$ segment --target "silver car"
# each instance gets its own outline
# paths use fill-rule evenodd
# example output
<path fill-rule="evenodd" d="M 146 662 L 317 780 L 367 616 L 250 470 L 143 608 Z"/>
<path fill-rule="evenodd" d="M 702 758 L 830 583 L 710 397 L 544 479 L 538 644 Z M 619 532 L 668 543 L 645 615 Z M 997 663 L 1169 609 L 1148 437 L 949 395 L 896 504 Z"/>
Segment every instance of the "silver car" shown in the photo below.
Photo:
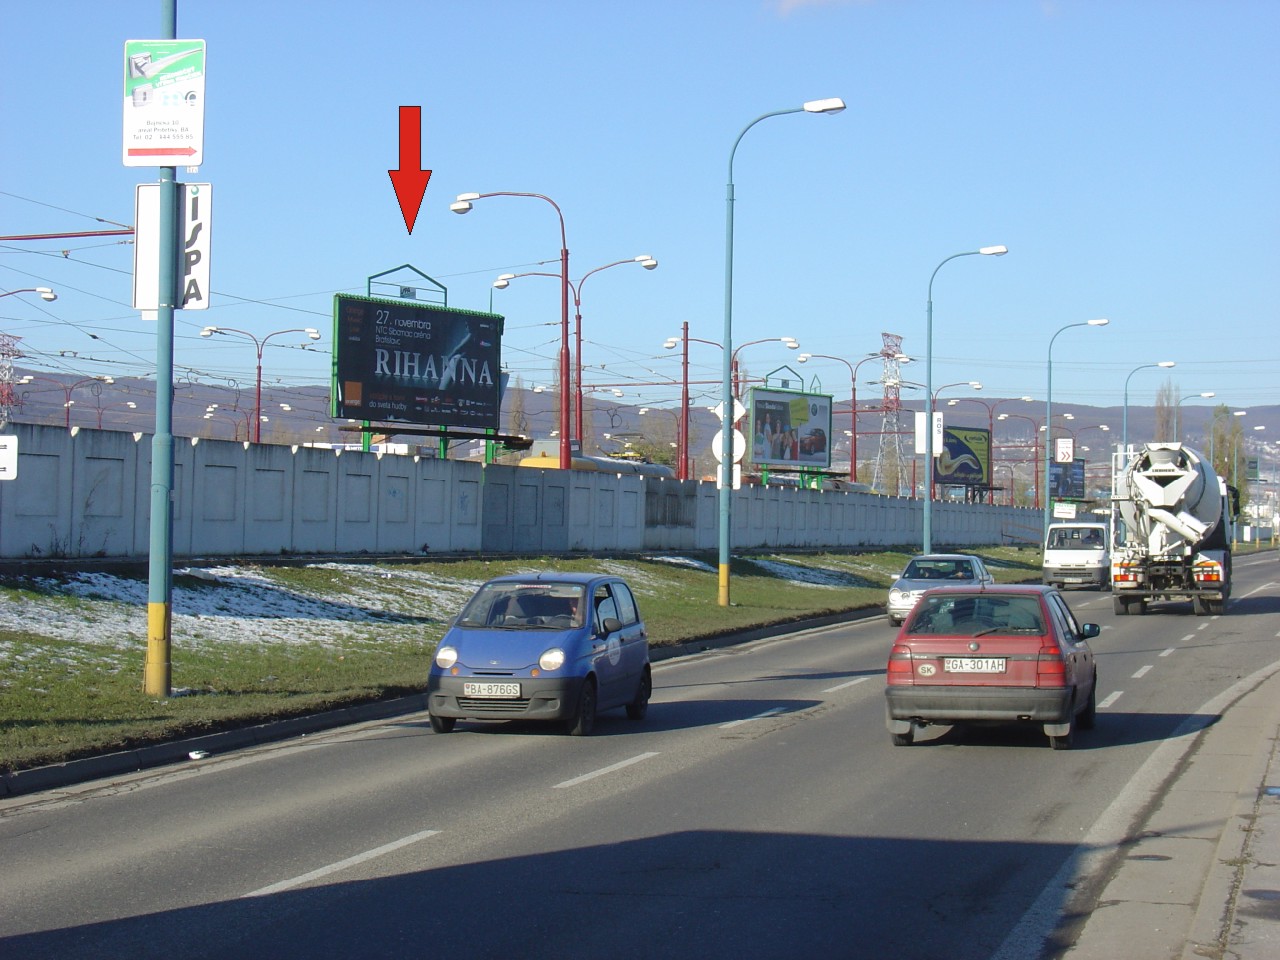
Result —
<path fill-rule="evenodd" d="M 995 580 L 979 557 L 961 554 L 927 554 L 914 557 L 889 590 L 886 611 L 887 621 L 894 626 L 900 625 L 911 611 L 925 590 L 935 587 L 950 585 L 976 586 L 994 584 Z"/>

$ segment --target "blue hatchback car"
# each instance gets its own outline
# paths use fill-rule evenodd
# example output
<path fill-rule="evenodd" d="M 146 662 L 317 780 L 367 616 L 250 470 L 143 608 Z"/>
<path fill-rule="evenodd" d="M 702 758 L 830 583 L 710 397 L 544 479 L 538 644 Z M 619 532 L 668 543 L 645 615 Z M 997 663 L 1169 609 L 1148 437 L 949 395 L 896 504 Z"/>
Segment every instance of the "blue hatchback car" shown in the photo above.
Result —
<path fill-rule="evenodd" d="M 645 717 L 652 688 L 647 632 L 632 591 L 621 578 L 609 575 L 566 573 L 501 576 L 482 585 L 451 624 L 437 648 L 428 676 L 428 710 L 433 731 L 448 734 L 459 719 L 515 719 L 564 721 L 570 734 L 585 735 L 592 731 L 598 711 L 624 706 L 632 721 Z"/>

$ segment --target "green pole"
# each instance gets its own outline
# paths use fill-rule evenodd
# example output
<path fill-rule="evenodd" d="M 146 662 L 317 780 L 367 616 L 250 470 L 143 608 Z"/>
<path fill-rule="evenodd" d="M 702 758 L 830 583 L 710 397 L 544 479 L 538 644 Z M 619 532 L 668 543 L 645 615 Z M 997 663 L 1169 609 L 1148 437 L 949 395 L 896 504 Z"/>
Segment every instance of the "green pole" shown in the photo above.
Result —
<path fill-rule="evenodd" d="M 149 696 L 168 697 L 171 692 L 172 608 L 172 557 L 173 464 L 174 444 L 172 429 L 174 311 L 177 297 L 178 215 L 179 194 L 175 167 L 160 167 L 159 251 L 156 376 L 156 422 L 152 445 L 151 493 L 149 543 L 148 642 L 144 675 L 144 692 Z M 161 39 L 177 39 L 176 0 L 161 0 Z"/>

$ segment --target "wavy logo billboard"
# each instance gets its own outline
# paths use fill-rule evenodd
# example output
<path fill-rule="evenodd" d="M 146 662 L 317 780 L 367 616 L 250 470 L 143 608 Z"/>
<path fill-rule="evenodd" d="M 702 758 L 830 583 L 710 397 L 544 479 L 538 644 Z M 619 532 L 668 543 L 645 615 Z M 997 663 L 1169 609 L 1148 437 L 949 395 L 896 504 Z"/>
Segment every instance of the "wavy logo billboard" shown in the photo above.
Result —
<path fill-rule="evenodd" d="M 752 388 L 749 401 L 751 461 L 758 466 L 830 468 L 831 396 L 758 388 Z"/>
<path fill-rule="evenodd" d="M 991 454 L 990 431 L 986 429 L 951 427 L 944 427 L 943 443 L 935 462 L 934 483 L 940 485 L 988 486 L 991 481 Z"/>
<path fill-rule="evenodd" d="M 503 318 L 499 315 L 447 308 L 437 305 L 338 294 L 334 300 L 335 324 L 331 415 L 338 418 L 497 430 L 500 418 L 500 352 Z"/>

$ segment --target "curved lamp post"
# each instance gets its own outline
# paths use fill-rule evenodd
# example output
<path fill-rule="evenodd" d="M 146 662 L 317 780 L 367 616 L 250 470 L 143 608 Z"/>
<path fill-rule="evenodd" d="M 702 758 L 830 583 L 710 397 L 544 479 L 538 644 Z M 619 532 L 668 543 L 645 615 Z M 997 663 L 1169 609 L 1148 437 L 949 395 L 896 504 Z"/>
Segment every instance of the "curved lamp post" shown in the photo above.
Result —
<path fill-rule="evenodd" d="M 250 332 L 233 328 L 214 326 L 207 326 L 200 331 L 200 336 L 207 338 L 216 333 L 246 338 L 254 343 L 256 352 L 256 381 L 253 435 L 253 443 L 259 443 L 261 432 L 261 399 L 263 351 L 268 341 L 273 337 L 293 333 L 304 333 L 312 340 L 319 340 L 321 335 L 316 328 L 293 328 L 271 332 L 260 338 Z"/>
<path fill-rule="evenodd" d="M 837 97 L 806 102 L 799 107 L 765 113 L 746 125 L 735 139 L 729 155 L 726 200 L 726 250 L 722 379 L 721 388 L 721 408 L 722 422 L 721 439 L 718 547 L 718 601 L 720 606 L 728 606 L 730 602 L 730 529 L 733 462 L 732 326 L 733 252 L 734 196 L 733 163 L 737 148 L 747 132 L 759 122 L 772 117 L 804 112 L 816 114 L 834 114 L 845 110 L 845 102 Z"/>
<path fill-rule="evenodd" d="M 579 279 L 576 284 L 570 282 L 569 287 L 573 295 L 575 310 L 575 357 L 574 361 L 575 371 L 574 385 L 575 403 L 575 415 L 574 436 L 581 450 L 585 449 L 583 442 L 582 339 L 581 290 L 586 279 L 590 276 L 609 268 L 630 263 L 638 263 L 647 270 L 654 270 L 658 265 L 658 260 L 647 254 L 642 254 L 630 259 L 617 261 L 590 270 Z M 497 289 L 507 289 L 511 280 L 527 276 L 559 277 L 559 274 L 535 271 L 513 274 L 501 274 L 492 286 Z"/>
<path fill-rule="evenodd" d="M 932 338 L 933 316 L 932 286 L 937 274 L 943 265 L 957 258 L 972 255 L 1001 256 L 1009 252 L 1005 245 L 993 245 L 951 255 L 940 262 L 931 275 L 928 287 L 926 326 L 925 435 L 925 464 L 926 476 L 925 485 L 926 495 L 923 506 L 923 531 L 922 544 L 924 553 L 932 553 L 932 498 L 934 466 L 933 462 L 934 450 L 932 368 Z"/>
<path fill-rule="evenodd" d="M 62 389 L 64 393 L 65 427 L 70 431 L 70 411 L 73 404 L 72 393 L 81 386 L 93 383 L 100 384 L 114 384 L 114 379 L 109 376 L 99 376 L 82 378 L 68 384 L 56 379 L 27 374 L 16 382 L 23 385 L 34 382 L 44 382 L 53 384 Z M 94 389 L 100 391 L 100 386 Z"/>
<path fill-rule="evenodd" d="M 571 469 L 572 463 L 570 436 L 570 374 L 568 309 L 570 285 L 569 276 L 569 257 L 563 213 L 558 205 L 546 195 L 526 192 L 497 191 L 486 193 L 461 193 L 448 209 L 458 214 L 467 214 L 473 207 L 473 201 L 498 196 L 521 197 L 541 199 L 553 207 L 559 219 L 561 236 L 561 346 L 559 360 L 560 392 L 559 433 L 559 468 L 565 470 Z"/>
<path fill-rule="evenodd" d="M 1173 361 L 1160 361 L 1162 362 L 1141 364 L 1131 370 L 1125 380 L 1124 387 L 1124 401 L 1122 423 L 1122 451 L 1127 452 L 1127 427 L 1128 405 L 1128 393 L 1130 380 L 1135 373 L 1143 369 L 1159 367 L 1160 368 L 1173 368 L 1177 363 Z"/>
<path fill-rule="evenodd" d="M 688 321 L 683 321 L 680 337 L 670 337 L 663 343 L 664 349 L 673 349 L 678 345 L 682 345 L 682 385 L 679 424 L 679 466 L 676 479 L 685 480 L 689 479 L 689 371 L 688 344 L 693 341 L 723 348 L 718 342 L 688 336 Z"/>
<path fill-rule="evenodd" d="M 23 293 L 37 293 L 44 301 L 51 302 L 57 300 L 57 295 L 50 287 L 37 287 L 35 288 L 24 288 L 0 293 L 0 298 Z"/>
<path fill-rule="evenodd" d="M 858 368 L 867 361 L 881 358 L 881 354 L 873 353 L 853 364 L 842 358 L 829 355 L 803 353 L 797 358 L 797 362 L 804 363 L 811 359 L 826 359 L 843 363 L 850 370 L 851 386 L 851 435 L 850 458 L 850 481 L 857 483 L 857 421 L 856 378 Z"/>
<path fill-rule="evenodd" d="M 1180 409 L 1182 404 L 1191 399 L 1207 399 L 1215 397 L 1216 393 L 1212 391 L 1207 391 L 1181 398 L 1176 405 L 1176 431 L 1177 439 L 1181 442 L 1183 432 L 1182 425 L 1182 417 Z"/>
<path fill-rule="evenodd" d="M 1049 340 L 1047 359 L 1047 384 L 1045 426 L 1044 491 L 1044 535 L 1047 535 L 1052 513 L 1053 495 L 1050 485 L 1051 479 L 1051 463 L 1053 462 L 1051 446 L 1052 436 L 1052 354 L 1054 343 L 1059 335 L 1067 329 L 1084 326 L 1099 327 L 1107 325 L 1110 321 L 1104 317 L 1087 321 L 1068 324 L 1058 329 Z"/>

